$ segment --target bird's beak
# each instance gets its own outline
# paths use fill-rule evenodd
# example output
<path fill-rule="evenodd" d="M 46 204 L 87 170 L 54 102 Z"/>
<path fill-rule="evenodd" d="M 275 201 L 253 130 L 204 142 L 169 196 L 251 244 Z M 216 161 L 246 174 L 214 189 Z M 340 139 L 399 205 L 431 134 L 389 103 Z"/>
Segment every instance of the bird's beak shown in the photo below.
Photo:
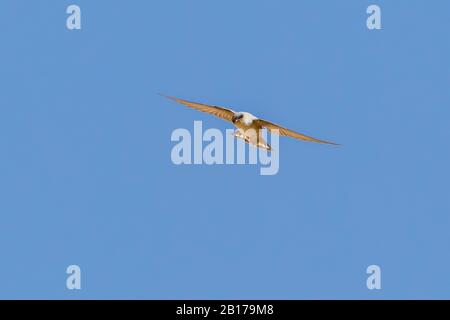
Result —
<path fill-rule="evenodd" d="M 234 115 L 232 118 L 232 122 L 234 125 L 237 119 Z"/>

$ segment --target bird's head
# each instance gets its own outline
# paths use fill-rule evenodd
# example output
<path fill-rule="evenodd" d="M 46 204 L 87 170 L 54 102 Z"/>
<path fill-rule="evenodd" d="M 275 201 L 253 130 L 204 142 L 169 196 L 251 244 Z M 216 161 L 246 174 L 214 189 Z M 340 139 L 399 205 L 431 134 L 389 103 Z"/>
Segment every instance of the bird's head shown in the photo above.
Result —
<path fill-rule="evenodd" d="M 237 113 L 233 115 L 232 119 L 232 123 L 234 124 L 238 122 L 242 119 L 244 115 L 241 113 Z"/>

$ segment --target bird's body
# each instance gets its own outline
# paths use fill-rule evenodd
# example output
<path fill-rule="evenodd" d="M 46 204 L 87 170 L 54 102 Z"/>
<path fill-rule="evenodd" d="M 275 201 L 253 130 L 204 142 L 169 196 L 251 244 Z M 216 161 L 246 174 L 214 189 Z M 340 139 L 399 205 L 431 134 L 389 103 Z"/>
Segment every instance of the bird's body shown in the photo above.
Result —
<path fill-rule="evenodd" d="M 257 122 L 258 118 L 250 113 L 246 112 L 237 112 L 234 118 L 237 120 L 232 121 L 234 125 L 237 129 L 234 136 L 243 140 L 248 143 L 269 151 L 271 150 L 271 147 L 265 140 L 262 136 L 262 128 Z M 242 118 L 238 119 L 241 114 Z"/>
<path fill-rule="evenodd" d="M 237 129 L 233 136 L 244 140 L 248 143 L 260 148 L 270 151 L 271 147 L 264 139 L 262 136 L 262 131 L 264 128 L 274 133 L 285 136 L 289 136 L 297 139 L 319 143 L 336 145 L 335 143 L 317 139 L 304 135 L 259 118 L 247 112 L 237 112 L 226 108 L 197 103 L 169 96 L 164 96 L 167 98 L 197 110 L 211 114 L 228 121 L 232 122 Z"/>

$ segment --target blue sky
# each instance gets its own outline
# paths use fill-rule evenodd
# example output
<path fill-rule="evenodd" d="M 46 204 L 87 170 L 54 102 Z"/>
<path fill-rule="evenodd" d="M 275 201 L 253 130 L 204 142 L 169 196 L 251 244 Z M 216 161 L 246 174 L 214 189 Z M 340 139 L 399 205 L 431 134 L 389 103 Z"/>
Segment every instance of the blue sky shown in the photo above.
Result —
<path fill-rule="evenodd" d="M 450 298 L 450 196 L 449 187 L 450 49 L 449 34 L 450 5 L 448 1 L 403 0 L 291 1 L 171 1 L 41 1 L 7 0 L 0 3 L 1 64 L 0 171 L 0 298 L 94 298 L 309 299 Z M 230 124 L 163 99 L 158 92 L 246 111 L 307 134 L 343 143 L 342 148 L 311 144 L 287 138 L 280 139 L 280 172 L 274 176 L 261 176 L 256 166 L 219 165 L 175 166 L 170 159 L 172 131 L 177 128 L 192 128 L 194 120 L 203 120 L 204 128 L 230 129 Z M 66 266 L 77 263 L 82 269 L 82 290 L 66 290 Z M 366 27 L 366 7 L 377 3 L 382 9 L 382 30 L 369 31 Z M 66 7 L 74 3 L 82 8 L 82 30 L 66 29 Z M 366 289 L 366 266 L 378 264 L 382 271 L 382 290 Z"/>

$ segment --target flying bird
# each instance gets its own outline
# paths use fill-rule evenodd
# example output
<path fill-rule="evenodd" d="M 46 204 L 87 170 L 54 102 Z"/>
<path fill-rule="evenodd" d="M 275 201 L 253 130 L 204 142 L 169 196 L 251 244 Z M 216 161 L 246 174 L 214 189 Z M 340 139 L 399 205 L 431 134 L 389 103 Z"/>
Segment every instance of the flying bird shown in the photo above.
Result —
<path fill-rule="evenodd" d="M 208 113 L 217 117 L 233 123 L 237 129 L 234 134 L 235 137 L 242 139 L 247 143 L 271 152 L 272 149 L 270 145 L 265 141 L 262 135 L 262 129 L 266 129 L 282 136 L 288 136 L 296 139 L 323 144 L 339 145 L 333 142 L 321 140 L 302 134 L 296 132 L 273 123 L 266 120 L 260 119 L 248 112 L 236 112 L 230 109 L 222 107 L 193 102 L 161 94 L 162 96 L 179 103 L 202 112 Z"/>

